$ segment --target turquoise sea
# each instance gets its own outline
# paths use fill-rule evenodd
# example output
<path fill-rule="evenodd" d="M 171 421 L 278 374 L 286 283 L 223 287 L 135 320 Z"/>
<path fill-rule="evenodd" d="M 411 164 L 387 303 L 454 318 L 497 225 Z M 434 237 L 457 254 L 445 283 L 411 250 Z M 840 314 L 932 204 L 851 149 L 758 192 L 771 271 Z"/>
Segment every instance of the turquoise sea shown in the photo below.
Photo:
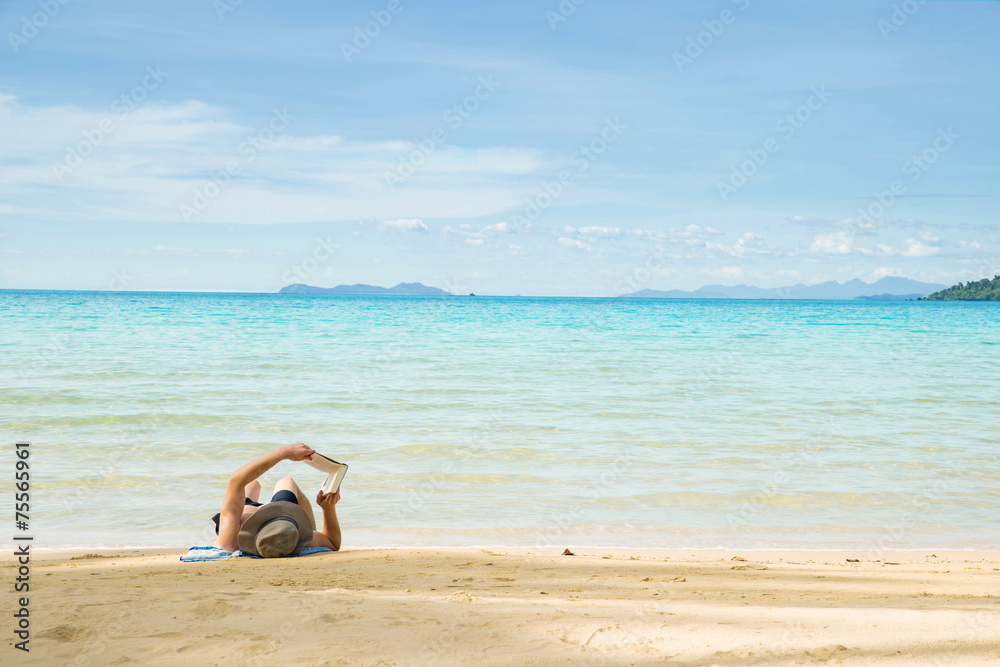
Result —
<path fill-rule="evenodd" d="M 795 548 L 1000 548 L 1000 305 L 984 303 L 654 300 L 0 291 L 0 427 L 12 480 L 15 440 L 31 440 L 31 526 L 36 548 L 83 546 L 188 546 L 207 542 L 227 477 L 237 466 L 274 447 L 299 440 L 350 465 L 339 507 L 345 546 L 454 545 Z M 265 481 L 291 473 L 313 496 L 324 475 L 303 464 L 284 462 Z"/>

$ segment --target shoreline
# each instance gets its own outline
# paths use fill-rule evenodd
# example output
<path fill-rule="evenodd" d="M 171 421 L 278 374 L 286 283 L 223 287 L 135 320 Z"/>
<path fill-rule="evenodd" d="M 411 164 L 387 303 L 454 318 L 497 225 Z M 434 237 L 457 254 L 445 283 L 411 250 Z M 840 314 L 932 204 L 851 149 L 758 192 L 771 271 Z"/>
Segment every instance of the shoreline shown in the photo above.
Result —
<path fill-rule="evenodd" d="M 905 560 L 916 563 L 915 558 L 935 558 L 940 561 L 973 559 L 1000 563 L 1000 549 L 962 548 L 908 548 L 877 550 L 880 558 L 871 558 L 872 549 L 828 548 L 779 549 L 727 548 L 647 548 L 580 546 L 568 544 L 568 546 L 537 548 L 533 547 L 477 545 L 469 546 L 345 546 L 340 552 L 423 552 L 430 551 L 452 553 L 488 553 L 502 555 L 535 556 L 560 556 L 565 549 L 570 549 L 574 555 L 622 558 L 670 559 L 691 558 L 698 560 L 712 560 L 726 556 L 751 554 L 757 560 L 786 560 L 790 557 L 810 556 L 814 560 L 819 559 L 856 558 L 863 562 L 879 562 L 887 560 Z M 129 546 L 119 547 L 97 546 L 82 546 L 47 548 L 33 546 L 30 553 L 57 556 L 72 556 L 90 553 L 113 556 L 143 555 L 149 556 L 187 553 L 190 547 L 160 546 Z M 8 550 L 0 553 L 0 562 L 14 558 Z"/>

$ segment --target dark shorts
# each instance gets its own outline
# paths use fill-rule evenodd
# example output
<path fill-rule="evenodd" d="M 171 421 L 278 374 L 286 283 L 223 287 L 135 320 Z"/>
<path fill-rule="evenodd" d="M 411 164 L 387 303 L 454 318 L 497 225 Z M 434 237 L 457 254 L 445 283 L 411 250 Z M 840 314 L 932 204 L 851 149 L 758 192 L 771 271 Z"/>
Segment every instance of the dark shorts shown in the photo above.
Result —
<path fill-rule="evenodd" d="M 284 501 L 298 504 L 296 495 L 294 492 L 287 490 L 282 490 L 275 493 L 271 498 L 270 502 Z M 218 513 L 211 518 L 215 524 L 216 533 L 218 536 L 219 530 L 219 525 L 221 513 Z M 264 505 L 262 503 L 254 501 L 249 498 L 245 498 L 245 506 L 248 505 L 258 507 Z"/>

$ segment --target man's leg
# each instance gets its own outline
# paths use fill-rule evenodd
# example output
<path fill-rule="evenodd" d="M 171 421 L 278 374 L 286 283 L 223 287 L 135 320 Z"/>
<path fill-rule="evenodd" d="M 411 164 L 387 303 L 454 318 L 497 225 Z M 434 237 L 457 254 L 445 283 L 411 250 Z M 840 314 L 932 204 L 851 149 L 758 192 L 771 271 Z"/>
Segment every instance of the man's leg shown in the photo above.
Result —
<path fill-rule="evenodd" d="M 245 486 L 245 496 L 255 502 L 258 502 L 261 490 L 261 486 L 259 480 L 254 480 Z"/>
<path fill-rule="evenodd" d="M 304 509 L 308 516 L 314 530 L 317 529 L 316 523 L 313 511 L 310 503 L 296 483 L 291 477 L 286 477 L 279 480 L 274 487 L 274 494 L 279 491 L 286 490 L 293 492 L 296 496 L 298 504 Z"/>

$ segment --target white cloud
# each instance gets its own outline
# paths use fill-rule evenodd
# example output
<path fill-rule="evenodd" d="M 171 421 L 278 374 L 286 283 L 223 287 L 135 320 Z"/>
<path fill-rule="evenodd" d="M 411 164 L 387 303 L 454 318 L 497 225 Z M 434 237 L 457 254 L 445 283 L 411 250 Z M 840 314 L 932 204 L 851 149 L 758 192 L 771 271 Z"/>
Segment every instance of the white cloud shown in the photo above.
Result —
<path fill-rule="evenodd" d="M 578 228 L 578 232 L 583 236 L 606 237 L 616 237 L 621 235 L 621 229 L 617 227 L 588 226 Z"/>
<path fill-rule="evenodd" d="M 614 252 L 620 244 L 618 240 L 624 236 L 621 227 L 603 226 L 588 226 L 576 227 L 567 225 L 556 231 L 560 236 L 557 241 L 561 246 L 602 253 L 606 250 Z"/>
<path fill-rule="evenodd" d="M 426 232 L 428 228 L 421 219 L 396 219 L 394 220 L 383 220 L 378 223 L 378 229 L 381 231 L 403 231 Z"/>
<path fill-rule="evenodd" d="M 480 234 L 468 231 L 469 225 L 463 224 L 457 228 L 447 225 L 446 225 L 441 228 L 441 232 L 445 235 L 453 234 L 456 235 L 470 237 L 479 237 Z"/>
<path fill-rule="evenodd" d="M 739 256 L 752 255 L 763 255 L 770 254 L 774 251 L 767 247 L 760 235 L 750 232 L 743 234 L 733 247 L 733 251 Z"/>
<path fill-rule="evenodd" d="M 802 274 L 797 270 L 778 270 L 776 275 L 792 280 L 801 281 Z"/>
<path fill-rule="evenodd" d="M 870 250 L 855 245 L 853 237 L 846 232 L 842 231 L 833 233 L 816 235 L 810 248 L 814 252 L 825 254 L 834 254 L 847 255 L 856 252 L 863 254 L 871 254 Z"/>
<path fill-rule="evenodd" d="M 878 245 L 879 254 L 886 256 L 921 257 L 926 257 L 935 255 L 940 252 L 940 248 L 936 246 L 931 246 L 913 238 L 909 238 L 904 241 L 901 249 L 882 244 Z"/>
<path fill-rule="evenodd" d="M 707 249 L 721 252 L 734 257 L 737 253 L 728 245 L 721 243 L 706 241 L 699 239 L 687 239 L 687 244 L 693 247 L 703 247 Z"/>
<path fill-rule="evenodd" d="M 589 237 L 619 237 L 622 233 L 620 227 L 592 226 L 577 227 L 569 226 L 564 226 L 562 230 L 564 234 L 571 235 L 575 235 Z"/>
<path fill-rule="evenodd" d="M 478 231 L 472 231 L 472 226 L 468 224 L 461 224 L 457 229 L 451 226 L 446 225 L 441 228 L 442 233 L 446 235 L 451 234 L 461 236 L 466 238 L 469 245 L 483 245 L 483 243 L 470 243 L 469 240 L 477 240 L 482 241 L 502 233 L 517 233 L 515 229 L 505 222 L 501 222 L 480 227 Z"/>
<path fill-rule="evenodd" d="M 776 252 L 765 244 L 761 236 L 752 232 L 746 232 L 732 245 L 700 239 L 687 239 L 686 243 L 693 247 L 703 247 L 708 250 L 720 252 L 730 256 L 739 257 L 751 255 L 770 255 Z"/>
<path fill-rule="evenodd" d="M 516 210 L 536 187 L 512 177 L 537 170 L 542 163 L 538 150 L 487 146 L 474 150 L 477 162 L 469 169 L 450 170 L 429 160 L 409 181 L 391 192 L 384 177 L 415 144 L 391 137 L 362 141 L 334 134 L 301 135 L 298 119 L 290 119 L 286 128 L 273 136 L 267 128 L 272 119 L 270 111 L 246 123 L 236 123 L 230 110 L 196 101 L 171 104 L 148 102 L 126 115 L 112 113 L 109 108 L 90 109 L 71 106 L 31 106 L 13 96 L 0 94 L 0 190 L 6 194 L 4 205 L 24 211 L 24 222 L 72 218 L 79 221 L 181 222 L 181 206 L 190 204 L 212 175 L 226 182 L 191 222 L 232 224 L 325 222 L 363 219 L 470 218 Z M 80 146 L 87 154 L 81 164 L 58 177 L 54 166 Z M 259 149 L 247 150 L 246 140 L 266 130 L 268 138 Z M 115 127 L 89 146 L 84 133 L 93 137 L 103 121 Z M 225 174 L 227 163 L 239 166 L 235 177 Z"/>
<path fill-rule="evenodd" d="M 884 277 L 901 277 L 902 273 L 898 269 L 889 267 L 882 266 L 877 268 L 870 273 L 869 282 L 878 280 Z"/>
<path fill-rule="evenodd" d="M 904 241 L 905 249 L 899 253 L 906 257 L 924 257 L 936 255 L 940 252 L 940 247 L 926 245 L 920 241 L 911 238 Z"/>
<path fill-rule="evenodd" d="M 637 228 L 632 228 L 628 230 L 628 235 L 635 237 L 653 240 L 662 240 L 666 237 L 666 233 L 661 230 L 653 230 Z"/>
<path fill-rule="evenodd" d="M 709 271 L 708 274 L 714 276 L 727 279 L 740 280 L 744 280 L 746 277 L 746 273 L 741 267 L 735 266 L 729 266 L 716 270 Z"/>
<path fill-rule="evenodd" d="M 725 233 L 711 226 L 702 226 L 694 224 L 686 226 L 685 231 L 689 234 L 720 235 Z"/>
<path fill-rule="evenodd" d="M 814 240 L 811 246 L 811 251 L 827 254 L 850 254 L 851 250 L 851 239 L 846 233 L 842 232 L 831 234 L 817 235 Z"/>
<path fill-rule="evenodd" d="M 845 227 L 864 231 L 868 231 L 874 229 L 876 225 L 875 222 L 852 218 L 845 218 L 840 224 Z"/>
<path fill-rule="evenodd" d="M 498 147 L 496 148 L 481 148 L 477 150 L 478 156 L 476 167 L 477 171 L 498 174 L 510 174 L 517 175 L 533 173 L 543 166 L 539 151 L 528 149 Z"/>

